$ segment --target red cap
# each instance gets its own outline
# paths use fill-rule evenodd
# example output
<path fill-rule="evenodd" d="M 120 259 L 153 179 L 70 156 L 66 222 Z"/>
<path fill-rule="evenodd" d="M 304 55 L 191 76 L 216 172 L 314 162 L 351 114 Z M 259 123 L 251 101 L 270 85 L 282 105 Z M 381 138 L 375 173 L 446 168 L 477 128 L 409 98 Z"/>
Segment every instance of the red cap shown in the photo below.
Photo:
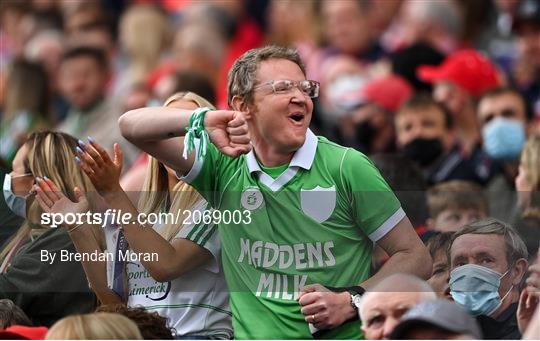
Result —
<path fill-rule="evenodd" d="M 473 97 L 479 97 L 486 91 L 501 85 L 499 74 L 494 64 L 481 54 L 475 50 L 468 49 L 459 51 L 447 57 L 442 64 L 437 66 L 427 65 L 421 65 L 417 70 L 418 77 L 426 82 L 433 83 L 442 80 L 447 80 L 456 84 L 470 93 Z"/>
<path fill-rule="evenodd" d="M 47 327 L 32 327 L 15 325 L 9 327 L 4 330 L 0 330 L 0 339 L 38 340 L 44 340 L 48 329 Z"/>
<path fill-rule="evenodd" d="M 413 89 L 405 79 L 399 76 L 393 75 L 387 76 L 375 79 L 366 84 L 362 92 L 366 101 L 372 102 L 377 104 L 381 107 L 391 112 L 396 112 L 399 108 L 413 93 Z"/>

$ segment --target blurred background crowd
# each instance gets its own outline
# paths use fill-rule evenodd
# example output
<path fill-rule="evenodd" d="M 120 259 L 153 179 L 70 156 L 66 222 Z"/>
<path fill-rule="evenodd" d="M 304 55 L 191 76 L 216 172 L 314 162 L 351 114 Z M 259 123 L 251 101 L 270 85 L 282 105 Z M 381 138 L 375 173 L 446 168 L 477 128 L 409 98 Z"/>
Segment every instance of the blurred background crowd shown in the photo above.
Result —
<path fill-rule="evenodd" d="M 525 244 L 531 265 L 535 261 L 540 239 L 540 0 L 301 0 L 109 0 L 5 0 L 0 3 L 0 181 L 10 171 L 16 153 L 31 132 L 48 129 L 69 133 L 79 139 L 91 136 L 110 151 L 114 142 L 121 144 L 126 166 L 122 182 L 125 191 L 140 191 L 148 158 L 122 137 L 116 122 L 121 114 L 135 108 L 161 105 L 169 96 L 180 91 L 193 91 L 221 109 L 227 108 L 227 74 L 234 61 L 247 50 L 269 44 L 295 47 L 306 65 L 307 78 L 321 82 L 321 95 L 316 99 L 311 129 L 335 142 L 367 153 L 399 197 L 418 234 L 427 242 L 435 243 L 432 252 L 436 268 L 439 248 L 449 245 L 439 236 L 484 217 L 493 217 L 514 227 Z M 22 219 L 12 214 L 0 197 L 0 245 L 18 230 Z M 386 261 L 384 253 L 378 250 L 373 262 L 374 271 Z M 442 263 L 449 263 L 444 251 Z M 540 270 L 530 276 L 540 276 Z"/>

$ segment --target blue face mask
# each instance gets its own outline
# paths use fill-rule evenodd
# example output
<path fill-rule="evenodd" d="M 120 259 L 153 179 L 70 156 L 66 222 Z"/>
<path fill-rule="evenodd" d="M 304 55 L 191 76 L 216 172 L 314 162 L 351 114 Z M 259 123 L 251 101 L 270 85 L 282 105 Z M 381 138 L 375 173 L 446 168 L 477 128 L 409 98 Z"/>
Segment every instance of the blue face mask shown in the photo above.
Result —
<path fill-rule="evenodd" d="M 483 315 L 489 316 L 499 308 L 513 286 L 508 291 L 501 300 L 498 290 L 501 279 L 510 271 L 508 270 L 502 275 L 497 272 L 485 267 L 473 264 L 468 264 L 459 267 L 453 270 L 450 275 L 450 293 L 455 302 L 463 307 L 474 316 Z"/>
<path fill-rule="evenodd" d="M 492 158 L 498 160 L 510 161 L 517 160 L 521 152 L 526 140 L 524 124 L 518 120 L 499 117 L 489 122 L 483 127 L 482 132 L 484 147 L 487 154 Z"/>
<path fill-rule="evenodd" d="M 3 185 L 3 192 L 6 203 L 12 212 L 21 217 L 26 219 L 26 200 L 30 194 L 24 197 L 18 196 L 12 192 L 12 179 L 15 178 L 31 175 L 32 174 L 25 174 L 12 177 L 11 174 L 6 174 Z"/>

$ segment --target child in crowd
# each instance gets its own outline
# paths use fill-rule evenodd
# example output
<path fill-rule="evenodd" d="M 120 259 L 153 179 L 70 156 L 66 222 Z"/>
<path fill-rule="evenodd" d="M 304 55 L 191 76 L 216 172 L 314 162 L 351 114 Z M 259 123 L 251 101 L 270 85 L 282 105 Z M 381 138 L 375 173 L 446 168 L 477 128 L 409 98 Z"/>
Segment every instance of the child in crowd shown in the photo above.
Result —
<path fill-rule="evenodd" d="M 462 226 L 468 223 L 485 218 L 488 210 L 486 199 L 483 197 L 482 190 L 478 185 L 465 181 L 455 180 L 439 184 L 434 186 L 428 190 L 427 195 L 428 208 L 430 213 L 430 217 L 427 221 L 428 229 L 443 232 L 456 231 Z"/>
<path fill-rule="evenodd" d="M 453 232 L 441 232 L 434 235 L 427 240 L 426 245 L 433 260 L 433 268 L 431 276 L 427 281 L 431 286 L 438 296 L 442 298 L 451 299 L 449 284 L 449 263 L 448 261 L 447 250 L 450 245 L 451 239 Z"/>

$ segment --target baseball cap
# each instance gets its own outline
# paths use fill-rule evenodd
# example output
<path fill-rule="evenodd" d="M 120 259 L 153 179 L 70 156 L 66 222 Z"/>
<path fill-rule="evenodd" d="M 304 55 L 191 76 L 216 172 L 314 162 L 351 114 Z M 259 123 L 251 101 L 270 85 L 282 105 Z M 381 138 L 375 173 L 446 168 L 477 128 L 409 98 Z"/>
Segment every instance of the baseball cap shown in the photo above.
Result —
<path fill-rule="evenodd" d="M 476 50 L 470 49 L 462 50 L 449 55 L 440 66 L 424 65 L 418 67 L 417 72 L 420 79 L 430 83 L 434 83 L 438 81 L 445 80 L 452 82 L 458 85 L 475 97 L 479 97 L 486 91 L 501 85 L 499 74 L 494 64 Z"/>
<path fill-rule="evenodd" d="M 406 333 L 412 328 L 416 326 L 424 326 L 428 325 L 455 333 L 471 335 L 475 339 L 482 339 L 481 329 L 475 319 L 471 316 L 462 308 L 455 303 L 451 301 L 443 299 L 437 299 L 435 300 L 428 300 L 420 303 L 409 310 L 402 318 L 400 322 L 395 328 L 389 337 L 392 339 L 400 339 L 407 338 Z"/>
<path fill-rule="evenodd" d="M 34 327 L 15 325 L 9 327 L 4 330 L 0 330 L 0 339 L 30 340 L 44 340 L 46 334 L 49 328 L 43 326 L 39 327 Z"/>
<path fill-rule="evenodd" d="M 408 99 L 410 98 L 413 93 L 413 89 L 405 79 L 396 75 L 389 75 L 375 79 L 367 83 L 362 91 L 364 99 L 368 102 L 375 103 L 381 107 L 391 112 L 397 111 L 402 104 Z"/>

